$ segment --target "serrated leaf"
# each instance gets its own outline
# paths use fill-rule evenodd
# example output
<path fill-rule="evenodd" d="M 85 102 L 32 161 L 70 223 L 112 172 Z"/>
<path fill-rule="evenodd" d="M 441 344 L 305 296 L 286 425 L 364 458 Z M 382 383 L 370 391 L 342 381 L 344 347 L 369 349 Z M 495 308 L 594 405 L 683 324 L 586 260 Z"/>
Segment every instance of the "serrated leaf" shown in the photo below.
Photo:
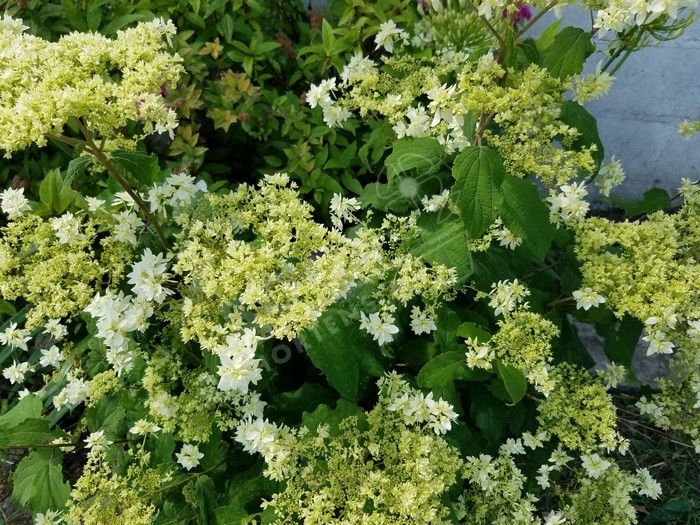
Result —
<path fill-rule="evenodd" d="M 41 414 L 43 406 L 40 398 L 34 394 L 29 394 L 23 398 L 9 411 L 0 417 L 0 433 L 4 432 L 11 427 L 16 425 L 28 419 L 41 419 Z"/>
<path fill-rule="evenodd" d="M 107 396 L 99 400 L 95 406 L 91 407 L 86 410 L 86 418 L 89 431 L 94 432 L 101 430 L 109 437 L 117 437 L 124 433 L 126 429 L 126 413 L 118 398 L 114 396 Z"/>
<path fill-rule="evenodd" d="M 70 184 L 74 181 L 81 175 L 85 172 L 86 168 L 92 163 L 92 159 L 87 156 L 81 156 L 71 160 L 68 165 L 65 180 L 65 184 Z"/>
<path fill-rule="evenodd" d="M 511 403 L 517 403 L 523 398 L 527 390 L 527 383 L 526 378 L 523 372 L 517 368 L 498 361 L 497 363 L 497 370 L 498 374 L 501 379 L 510 398 Z"/>
<path fill-rule="evenodd" d="M 206 475 L 200 475 L 195 482 L 195 488 L 197 496 L 199 525 L 214 525 L 216 521 L 214 510 L 216 506 L 216 488 L 212 479 Z"/>
<path fill-rule="evenodd" d="M 353 401 L 357 399 L 361 379 L 368 371 L 377 373 L 376 367 L 378 350 L 376 344 L 368 334 L 359 330 L 357 321 L 349 316 L 347 309 L 336 306 L 327 309 L 318 320 L 315 328 L 306 330 L 299 334 L 299 339 L 313 364 L 323 372 L 329 384 L 334 388 L 345 398 Z"/>
<path fill-rule="evenodd" d="M 620 199 L 614 198 L 609 199 L 612 203 L 619 207 L 624 209 L 628 218 L 650 213 L 671 207 L 672 201 L 667 191 L 659 188 L 652 188 L 644 193 L 642 199 L 635 201 L 624 201 Z"/>
<path fill-rule="evenodd" d="M 502 160 L 496 150 L 488 147 L 480 147 L 474 146 L 468 148 L 455 159 L 452 174 L 456 181 L 450 192 L 451 198 L 460 210 L 461 217 L 471 238 L 476 238 L 482 235 L 496 219 L 501 201 L 501 193 L 500 188 L 505 176 L 505 171 Z"/>
<path fill-rule="evenodd" d="M 566 27 L 556 35 L 553 42 L 542 53 L 542 66 L 547 69 L 550 75 L 563 80 L 572 75 L 581 73 L 583 69 L 584 61 L 596 50 L 590 40 L 590 36 L 583 29 L 574 27 Z"/>
<path fill-rule="evenodd" d="M 45 513 L 49 510 L 60 510 L 64 508 L 70 494 L 70 485 L 64 482 L 61 464 L 61 452 L 52 448 L 45 448 L 33 452 L 19 463 L 13 475 L 13 499 L 23 506 L 28 506 L 32 513 Z"/>
<path fill-rule="evenodd" d="M 458 217 L 448 212 L 437 212 L 435 213 L 423 213 L 418 220 L 418 225 L 421 230 L 421 235 L 412 247 L 410 252 L 421 257 L 426 261 L 432 264 L 440 264 L 456 270 L 459 284 L 464 283 L 472 272 L 471 252 L 467 248 L 467 241 L 463 223 Z"/>
<path fill-rule="evenodd" d="M 422 173 L 414 176 L 409 174 L 393 178 L 390 183 L 371 183 L 366 185 L 358 198 L 364 207 L 371 206 L 378 210 L 402 213 L 411 208 L 417 208 L 420 204 L 422 197 L 428 195 L 432 195 L 439 191 L 443 186 L 441 177 L 435 173 Z"/>
<path fill-rule="evenodd" d="M 388 178 L 390 181 L 399 174 L 414 169 L 420 174 L 430 174 L 435 173 L 440 170 L 441 164 L 445 156 L 445 150 L 436 139 L 430 137 L 414 138 L 410 137 L 400 139 L 394 144 L 392 152 L 387 158 L 385 164 L 387 171 Z"/>
<path fill-rule="evenodd" d="M 485 330 L 480 326 L 474 323 L 470 322 L 466 322 L 461 324 L 458 328 L 457 332 L 458 336 L 462 337 L 466 339 L 469 338 L 474 339 L 480 343 L 484 343 L 490 340 L 491 334 Z"/>
<path fill-rule="evenodd" d="M 505 226 L 515 234 L 523 239 L 525 244 L 536 257 L 543 260 L 555 235 L 554 228 L 549 220 L 549 210 L 539 195 L 535 186 L 526 180 L 506 175 L 502 185 L 503 195 L 503 201 L 501 217 Z"/>
<path fill-rule="evenodd" d="M 110 158 L 114 163 L 133 177 L 140 183 L 144 185 L 150 185 L 154 182 L 154 178 L 158 171 L 158 162 L 156 157 L 135 151 L 121 150 L 116 150 L 110 153 Z"/>
<path fill-rule="evenodd" d="M 14 425 L 0 433 L 0 448 L 19 447 L 30 447 L 39 444 L 43 444 L 65 435 L 65 433 L 59 429 L 51 430 L 48 420 L 42 419 L 37 419 L 31 418 L 23 421 Z"/>
<path fill-rule="evenodd" d="M 479 381 L 489 377 L 489 374 L 480 370 L 471 370 L 467 367 L 465 353 L 463 352 L 452 351 L 437 355 L 421 369 L 417 377 L 417 382 L 420 387 L 427 388 L 435 388 L 450 384 L 456 380 Z"/>
<path fill-rule="evenodd" d="M 602 163 L 604 156 L 604 148 L 600 138 L 596 119 L 581 105 L 573 101 L 566 101 L 562 104 L 559 118 L 563 123 L 576 129 L 580 134 L 578 138 L 573 142 L 572 146 L 579 151 L 585 147 L 596 146 L 596 150 L 592 155 L 598 167 Z"/>

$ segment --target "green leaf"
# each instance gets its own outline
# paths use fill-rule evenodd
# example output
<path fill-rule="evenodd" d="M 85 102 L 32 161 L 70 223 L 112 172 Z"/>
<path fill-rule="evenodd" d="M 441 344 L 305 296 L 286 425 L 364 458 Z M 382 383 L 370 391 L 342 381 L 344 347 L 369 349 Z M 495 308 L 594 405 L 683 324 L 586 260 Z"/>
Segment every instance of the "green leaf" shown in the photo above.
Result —
<path fill-rule="evenodd" d="M 474 323 L 470 322 L 465 322 L 458 327 L 457 334 L 465 339 L 470 338 L 474 339 L 480 343 L 484 343 L 490 340 L 491 334 L 485 330 L 480 326 Z"/>
<path fill-rule="evenodd" d="M 197 478 L 195 483 L 196 495 L 197 493 L 199 525 L 213 525 L 216 521 L 214 510 L 216 506 L 216 488 L 213 481 L 209 476 L 202 475 Z"/>
<path fill-rule="evenodd" d="M 302 425 L 306 427 L 311 431 L 315 431 L 321 424 L 329 426 L 329 434 L 336 437 L 339 433 L 339 425 L 345 419 L 351 416 L 355 416 L 363 420 L 365 417 L 365 412 L 354 404 L 343 399 L 339 399 L 334 410 L 327 405 L 321 405 L 310 413 L 306 412 L 303 414 Z"/>
<path fill-rule="evenodd" d="M 542 52 L 550 46 L 554 41 L 556 35 L 558 34 L 562 21 L 561 19 L 557 20 L 546 28 L 544 30 L 541 34 L 536 43 L 538 51 Z"/>
<path fill-rule="evenodd" d="M 92 163 L 92 159 L 87 156 L 81 156 L 71 160 L 68 165 L 65 180 L 65 184 L 72 184 L 77 178 L 83 174 L 88 166 Z"/>
<path fill-rule="evenodd" d="M 60 214 L 68 208 L 75 198 L 76 193 L 72 189 L 70 185 L 66 184 L 60 174 L 60 170 L 51 170 L 42 181 L 39 188 L 39 193 L 40 201 L 48 208 L 51 213 Z"/>
<path fill-rule="evenodd" d="M 659 188 L 652 188 L 644 193 L 642 200 L 632 201 L 625 201 L 612 197 L 609 200 L 617 206 L 624 209 L 628 218 L 634 217 L 660 210 L 666 209 L 671 207 L 672 203 L 671 199 L 667 191 Z"/>
<path fill-rule="evenodd" d="M 394 144 L 392 152 L 385 161 L 389 181 L 399 174 L 411 170 L 417 170 L 419 174 L 430 174 L 435 173 L 440 170 L 441 164 L 445 156 L 444 149 L 436 139 L 430 137 L 416 138 L 401 138 Z"/>
<path fill-rule="evenodd" d="M 423 196 L 436 194 L 443 186 L 440 174 L 430 173 L 423 173 L 415 175 L 407 175 L 393 178 L 390 183 L 371 183 L 366 185 L 359 197 L 363 207 L 371 206 L 378 210 L 402 213 L 409 209 L 418 207 Z"/>
<path fill-rule="evenodd" d="M 157 158 L 154 156 L 135 151 L 121 150 L 115 150 L 109 154 L 112 162 L 131 175 L 140 183 L 144 185 L 152 185 L 159 170 Z"/>
<path fill-rule="evenodd" d="M 91 407 L 86 410 L 86 418 L 89 431 L 94 432 L 101 430 L 109 437 L 116 437 L 122 435 L 126 429 L 126 413 L 117 396 L 107 396 L 99 400 L 95 406 Z"/>
<path fill-rule="evenodd" d="M 502 219 L 506 227 L 516 235 L 524 239 L 524 243 L 537 258 L 543 260 L 555 235 L 554 228 L 549 220 L 549 210 L 539 195 L 535 185 L 525 180 L 510 176 L 506 176 L 502 184 L 503 194 Z"/>
<path fill-rule="evenodd" d="M 497 371 L 504 384 L 506 390 L 510 398 L 511 403 L 517 403 L 523 398 L 527 390 L 527 383 L 526 378 L 523 372 L 517 368 L 497 361 Z"/>
<path fill-rule="evenodd" d="M 30 394 L 21 399 L 12 409 L 0 417 L 0 433 L 4 432 L 11 427 L 16 425 L 28 419 L 40 419 L 43 406 L 40 398 L 34 394 Z"/>
<path fill-rule="evenodd" d="M 154 17 L 153 13 L 149 11 L 143 11 L 135 13 L 126 14 L 111 20 L 108 24 L 104 25 L 100 31 L 100 33 L 106 36 L 110 36 L 126 26 L 135 22 L 146 21 L 152 20 Z"/>
<path fill-rule="evenodd" d="M 580 135 L 571 145 L 574 149 L 579 151 L 586 147 L 595 146 L 596 150 L 592 155 L 598 167 L 602 163 L 604 156 L 604 148 L 598 132 L 597 123 L 596 119 L 582 106 L 576 102 L 572 101 L 566 101 L 561 105 L 560 120 L 564 123 L 576 129 Z"/>
<path fill-rule="evenodd" d="M 563 80 L 572 75 L 582 73 L 584 62 L 596 50 L 593 45 L 587 32 L 580 28 L 572 27 L 565 27 L 562 31 L 556 34 L 552 43 L 542 53 L 542 65 L 553 76 Z"/>
<path fill-rule="evenodd" d="M 471 253 L 467 248 L 466 232 L 462 223 L 458 217 L 448 212 L 436 212 L 434 213 L 423 213 L 418 220 L 418 225 L 421 230 L 421 235 L 415 242 L 411 249 L 412 253 L 421 257 L 431 264 L 440 264 L 456 270 L 459 284 L 463 284 L 471 274 L 472 265 Z"/>
<path fill-rule="evenodd" d="M 61 452 L 53 448 L 44 448 L 31 453 L 19 463 L 13 475 L 13 499 L 22 506 L 28 506 L 32 513 L 45 513 L 49 510 L 60 510 L 64 508 L 70 494 L 70 485 L 64 482 L 61 465 Z"/>
<path fill-rule="evenodd" d="M 29 447 L 39 444 L 43 444 L 57 438 L 62 437 L 66 434 L 58 429 L 50 430 L 50 426 L 48 421 L 44 419 L 37 419 L 31 418 L 21 422 L 0 433 L 0 448 L 7 448 L 12 446 Z"/>
<path fill-rule="evenodd" d="M 215 521 L 216 525 L 238 525 L 242 523 L 248 523 L 247 519 L 249 515 L 245 509 L 237 505 L 229 505 L 215 508 L 214 510 Z"/>
<path fill-rule="evenodd" d="M 500 188 L 505 176 L 505 171 L 502 160 L 496 150 L 488 147 L 480 147 L 474 146 L 468 148 L 455 159 L 452 174 L 456 181 L 451 191 L 451 199 L 458 206 L 463 221 L 471 238 L 476 238 L 483 234 L 496 218 L 501 200 L 501 193 Z"/>
<path fill-rule="evenodd" d="M 420 387 L 427 388 L 433 388 L 451 384 L 456 380 L 475 381 L 483 380 L 489 377 L 488 373 L 481 370 L 470 370 L 466 365 L 466 360 L 464 352 L 451 351 L 438 355 L 425 365 L 420 371 L 417 377 L 417 382 Z"/>
<path fill-rule="evenodd" d="M 318 320 L 316 327 L 299 334 L 299 339 L 312 363 L 324 373 L 329 384 L 345 398 L 353 401 L 357 400 L 361 380 L 369 372 L 377 376 L 378 351 L 376 344 L 369 335 L 358 329 L 357 322 L 345 308 L 337 306 L 327 309 Z M 383 368 L 379 365 L 380 369 L 383 374 Z"/>
<path fill-rule="evenodd" d="M 506 428 L 507 420 L 504 416 L 504 408 L 503 403 L 492 396 L 484 388 L 472 388 L 470 415 L 472 419 L 487 440 L 489 444 L 494 444 L 499 442 Z"/>

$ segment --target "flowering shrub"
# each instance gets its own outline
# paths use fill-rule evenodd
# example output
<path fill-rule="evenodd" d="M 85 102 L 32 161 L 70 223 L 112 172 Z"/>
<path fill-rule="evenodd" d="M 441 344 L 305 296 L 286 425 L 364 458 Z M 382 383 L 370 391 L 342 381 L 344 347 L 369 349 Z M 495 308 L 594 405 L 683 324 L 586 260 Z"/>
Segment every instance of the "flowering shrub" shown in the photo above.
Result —
<path fill-rule="evenodd" d="M 192 160 L 204 152 L 185 152 L 178 112 L 193 132 L 192 106 L 171 104 L 167 94 L 205 76 L 172 23 L 156 18 L 122 29 L 141 17 L 121 12 L 104 33 L 68 33 L 55 42 L 30 35 L 21 20 L 5 15 L 0 21 L 3 96 L 0 100 L 1 147 L 6 156 L 51 142 L 68 146 L 36 187 L 18 184 L 0 193 L 0 363 L 4 404 L 0 421 L 0 449 L 27 451 L 12 473 L 14 501 L 29 509 L 37 524 L 198 523 L 455 523 L 634 524 L 640 504 L 662 496 L 650 464 L 630 471 L 620 459 L 631 447 L 618 422 L 620 408 L 635 410 L 661 428 L 678 432 L 700 451 L 699 308 L 695 291 L 700 189 L 686 180 L 677 199 L 656 190 L 633 204 L 614 200 L 628 213 L 625 222 L 589 216 L 586 181 L 593 179 L 607 196 L 625 177 L 618 161 L 605 163 L 595 121 L 582 104 L 605 93 L 629 52 L 687 25 L 682 4 L 597 4 L 591 31 L 553 24 L 536 40 L 525 36 L 543 14 L 561 4 L 435 1 L 334 4 L 298 30 L 318 33 L 300 53 L 296 82 L 307 79 L 304 107 L 290 92 L 275 99 L 296 121 L 278 125 L 238 113 L 283 66 L 293 69 L 294 46 L 281 35 L 271 47 L 260 29 L 246 41 L 236 39 L 225 1 L 181 15 L 198 27 L 211 15 L 219 22 L 198 56 L 226 56 L 241 67 L 206 81 L 207 114 L 224 137 L 273 142 L 287 157 L 266 156 L 263 175 L 252 169 L 234 181 Z M 670 375 L 640 389 L 631 364 L 640 337 L 651 354 L 670 354 Z M 577 323 L 592 323 L 604 339 L 609 366 L 597 369 L 577 334 Z M 595 49 L 595 33 L 609 32 L 606 62 L 584 76 L 583 65 Z M 143 147 L 157 132 L 175 136 L 167 163 Z M 261 4 L 233 2 L 237 13 L 260 13 Z M 299 139 L 310 160 L 294 163 Z M 87 14 L 89 25 L 102 18 L 99 5 Z M 275 61 L 272 50 L 284 50 L 287 58 Z M 76 25 L 81 17 L 67 10 L 65 16 Z M 632 395 L 617 396 L 621 382 Z"/>

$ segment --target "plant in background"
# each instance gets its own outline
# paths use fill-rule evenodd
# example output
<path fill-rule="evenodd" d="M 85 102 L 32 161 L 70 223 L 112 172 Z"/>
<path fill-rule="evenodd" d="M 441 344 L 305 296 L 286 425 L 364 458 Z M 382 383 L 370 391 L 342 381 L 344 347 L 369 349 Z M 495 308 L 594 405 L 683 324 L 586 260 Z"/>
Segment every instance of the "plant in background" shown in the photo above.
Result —
<path fill-rule="evenodd" d="M 585 181 L 596 180 L 607 194 L 625 177 L 619 162 L 605 163 L 595 121 L 582 104 L 608 91 L 614 71 L 632 50 L 685 27 L 673 5 L 634 4 L 639 16 L 627 16 L 618 4 L 598 5 L 591 31 L 552 24 L 536 41 L 525 34 L 557 2 L 529 7 L 511 2 L 332 2 L 325 18 L 296 4 L 240 2 L 90 4 L 84 12 L 69 2 L 41 4 L 38 13 L 54 13 L 61 22 L 41 34 L 67 33 L 55 43 L 28 35 L 19 19 L 2 18 L 8 68 L 4 146 L 8 153 L 48 141 L 65 146 L 37 188 L 20 182 L 0 193 L 0 207 L 7 220 L 0 232 L 0 356 L 5 400 L 0 418 L 0 448 L 28 451 L 13 472 L 13 497 L 41 523 L 504 523 L 634 523 L 640 504 L 661 497 L 653 465 L 630 467 L 624 458 L 634 447 L 619 423 L 635 406 L 662 428 L 683 432 L 698 447 L 698 315 L 694 288 L 697 187 L 683 183 L 683 205 L 671 214 L 672 198 L 651 191 L 640 203 L 620 203 L 631 222 L 589 216 Z M 618 390 L 622 380 L 636 386 L 631 357 L 643 331 L 650 353 L 672 354 L 671 372 L 656 388 Z M 592 323 L 605 340 L 608 368 L 589 373 L 593 363 L 573 323 Z M 594 48 L 593 34 L 614 31 L 608 62 L 590 76 L 581 72 Z M 45 60 L 42 75 L 28 76 L 29 50 Z M 69 32 L 97 28 L 117 38 Z M 170 150 L 156 142 L 172 131 Z M 155 17 L 170 15 L 181 31 Z M 179 55 L 165 52 L 168 38 Z M 542 197 L 534 178 L 547 187 Z"/>

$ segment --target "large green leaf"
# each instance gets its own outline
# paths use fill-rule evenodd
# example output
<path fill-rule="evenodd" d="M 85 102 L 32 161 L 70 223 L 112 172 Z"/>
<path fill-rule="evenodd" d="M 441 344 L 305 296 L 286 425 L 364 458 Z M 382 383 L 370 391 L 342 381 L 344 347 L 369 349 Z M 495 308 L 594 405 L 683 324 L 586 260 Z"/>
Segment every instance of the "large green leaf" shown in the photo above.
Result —
<path fill-rule="evenodd" d="M 420 371 L 417 377 L 418 386 L 426 388 L 433 388 L 443 386 L 452 383 L 456 380 L 477 381 L 483 380 L 489 377 L 489 373 L 479 370 L 470 370 L 466 365 L 466 360 L 464 352 L 451 351 L 438 355 L 425 365 Z"/>
<path fill-rule="evenodd" d="M 626 201 L 612 197 L 609 199 L 613 204 L 624 209 L 628 218 L 634 217 L 660 210 L 670 208 L 672 204 L 671 198 L 666 190 L 659 188 L 652 188 L 644 193 L 642 199 L 634 201 Z"/>
<path fill-rule="evenodd" d="M 583 69 L 584 61 L 596 50 L 590 40 L 590 36 L 583 29 L 574 27 L 566 27 L 556 35 L 552 44 L 547 47 L 542 53 L 542 64 L 548 71 L 553 76 L 563 80 L 572 75 L 581 73 Z"/>
<path fill-rule="evenodd" d="M 12 446 L 28 447 L 49 442 L 54 439 L 64 436 L 66 434 L 59 429 L 51 430 L 48 420 L 31 418 L 33 419 L 28 419 L 16 424 L 0 433 L 0 448 L 8 448 Z"/>
<path fill-rule="evenodd" d="M 418 255 L 431 264 L 440 264 L 456 270 L 459 284 L 464 283 L 471 273 L 471 254 L 467 247 L 466 233 L 463 224 L 458 217 L 448 212 L 438 212 L 434 213 L 423 213 L 417 222 L 421 230 L 421 236 L 412 247 L 412 253 Z"/>
<path fill-rule="evenodd" d="M 63 179 L 59 170 L 51 170 L 46 175 L 39 187 L 39 196 L 41 201 L 51 213 L 58 214 L 62 213 L 69 207 L 76 197 L 76 192 Z"/>
<path fill-rule="evenodd" d="M 13 499 L 22 506 L 28 506 L 32 513 L 45 513 L 49 510 L 60 510 L 64 508 L 70 493 L 70 485 L 64 482 L 61 465 L 61 452 L 54 448 L 45 448 L 34 451 L 20 462 L 13 475 Z"/>
<path fill-rule="evenodd" d="M 596 119 L 581 105 L 573 101 L 566 101 L 561 105 L 560 119 L 562 122 L 576 129 L 580 134 L 578 138 L 574 141 L 572 145 L 576 150 L 580 150 L 585 147 L 596 146 L 596 150 L 593 154 L 593 157 L 599 167 L 604 157 L 604 148 L 598 132 L 597 123 Z"/>
<path fill-rule="evenodd" d="M 436 139 L 429 137 L 418 138 L 408 137 L 399 140 L 394 144 L 392 152 L 387 158 L 385 162 L 388 178 L 390 181 L 399 174 L 411 170 L 417 170 L 419 174 L 430 174 L 438 172 L 445 155 L 444 149 Z"/>
<path fill-rule="evenodd" d="M 384 371 L 376 344 L 369 335 L 359 329 L 357 321 L 348 314 L 347 308 L 336 306 L 327 309 L 319 319 L 315 327 L 299 334 L 299 339 L 313 364 L 323 372 L 330 385 L 345 398 L 356 402 L 361 381 L 369 375 L 380 377 Z"/>
<path fill-rule="evenodd" d="M 500 188 L 505 176 L 505 171 L 502 160 L 496 150 L 486 147 L 474 147 L 468 148 L 455 159 L 452 174 L 456 181 L 451 190 L 452 201 L 458 206 L 463 221 L 471 238 L 476 238 L 483 234 L 496 218 L 501 200 L 501 193 Z"/>
<path fill-rule="evenodd" d="M 516 235 L 523 238 L 525 244 L 538 259 L 544 259 L 554 237 L 554 228 L 549 220 L 549 211 L 533 184 L 525 180 L 510 176 L 506 176 L 502 184 L 503 194 L 502 218 L 505 225 Z"/>
<path fill-rule="evenodd" d="M 42 405 L 41 399 L 36 394 L 30 394 L 21 399 L 12 409 L 0 417 L 0 433 L 4 432 L 9 428 L 28 419 L 41 419 Z"/>
<path fill-rule="evenodd" d="M 414 175 L 409 174 L 395 177 L 388 183 L 371 183 L 366 185 L 359 197 L 362 206 L 370 206 L 382 211 L 392 211 L 400 213 L 406 212 L 410 208 L 417 208 L 420 204 L 422 197 L 428 195 L 432 195 L 440 191 L 443 185 L 440 175 L 435 173 L 423 173 Z"/>
<path fill-rule="evenodd" d="M 214 510 L 217 506 L 216 501 L 216 496 L 217 492 L 213 481 L 209 476 L 203 475 L 198 477 L 195 483 L 198 505 L 198 516 L 200 525 L 214 525 L 216 521 Z"/>

